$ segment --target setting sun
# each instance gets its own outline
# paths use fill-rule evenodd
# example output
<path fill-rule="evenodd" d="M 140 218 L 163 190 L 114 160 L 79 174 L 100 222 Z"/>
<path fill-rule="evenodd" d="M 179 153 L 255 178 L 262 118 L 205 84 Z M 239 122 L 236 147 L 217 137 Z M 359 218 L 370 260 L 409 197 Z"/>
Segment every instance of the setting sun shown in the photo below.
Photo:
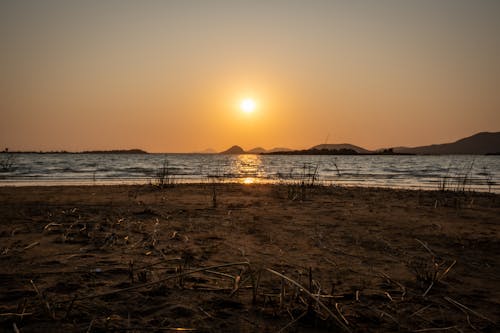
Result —
<path fill-rule="evenodd" d="M 256 107 L 256 104 L 254 100 L 249 98 L 247 98 L 241 101 L 240 108 L 241 110 L 246 113 L 250 113 L 254 111 Z"/>

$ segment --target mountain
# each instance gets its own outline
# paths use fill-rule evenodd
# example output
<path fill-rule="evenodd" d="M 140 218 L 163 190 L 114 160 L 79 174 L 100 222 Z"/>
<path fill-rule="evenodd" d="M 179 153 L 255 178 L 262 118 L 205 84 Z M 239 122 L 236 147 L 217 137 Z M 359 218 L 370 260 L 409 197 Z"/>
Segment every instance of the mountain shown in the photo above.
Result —
<path fill-rule="evenodd" d="M 500 153 L 500 132 L 496 132 L 492 133 L 488 132 L 482 132 L 459 140 L 452 143 L 438 144 L 408 148 L 409 147 L 398 147 L 394 148 L 394 152 L 399 153 L 421 154 L 430 155 L 457 154 L 491 154 Z"/>
<path fill-rule="evenodd" d="M 369 154 L 374 152 L 365 149 L 361 147 L 350 144 L 344 144 L 346 143 L 342 144 L 321 144 L 310 148 L 309 150 L 338 150 L 336 151 L 345 150 L 353 150 L 358 153 L 363 154 Z"/>
<path fill-rule="evenodd" d="M 235 145 L 222 152 L 219 153 L 221 154 L 245 154 L 245 151 L 239 146 Z"/>
<path fill-rule="evenodd" d="M 288 148 L 281 147 L 277 147 L 272 149 L 266 152 L 270 153 L 285 152 L 292 151 L 292 149 Z"/>
<path fill-rule="evenodd" d="M 247 151 L 243 150 L 240 146 L 236 145 L 235 145 L 230 148 L 222 152 L 219 153 L 222 154 L 264 154 L 271 153 L 284 152 L 288 152 L 292 151 L 292 149 L 279 147 L 278 148 L 274 148 L 270 150 L 266 150 L 265 148 L 259 147 L 254 148 Z"/>
<path fill-rule="evenodd" d="M 128 149 L 126 150 L 102 150 L 84 151 L 80 153 L 82 154 L 147 154 L 149 153 L 145 151 L 140 149 Z"/>
<path fill-rule="evenodd" d="M 251 154 L 259 154 L 268 152 L 265 150 L 267 149 L 265 149 L 261 147 L 257 147 L 247 151 L 246 153 Z"/>

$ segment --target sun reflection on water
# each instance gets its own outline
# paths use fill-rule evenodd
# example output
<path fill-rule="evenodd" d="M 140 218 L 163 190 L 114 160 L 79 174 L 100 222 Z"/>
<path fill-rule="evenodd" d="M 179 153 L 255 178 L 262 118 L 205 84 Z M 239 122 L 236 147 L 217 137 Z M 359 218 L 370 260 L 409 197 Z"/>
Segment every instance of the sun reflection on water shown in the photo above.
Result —
<path fill-rule="evenodd" d="M 243 154 L 237 156 L 233 164 L 233 169 L 232 171 L 242 184 L 247 184 L 247 185 L 256 183 L 258 178 L 260 177 L 262 162 L 260 155 L 250 154 Z"/>
<path fill-rule="evenodd" d="M 252 177 L 246 177 L 248 178 L 244 178 L 242 181 L 243 184 L 248 185 L 254 184 L 256 181 L 256 179 Z"/>

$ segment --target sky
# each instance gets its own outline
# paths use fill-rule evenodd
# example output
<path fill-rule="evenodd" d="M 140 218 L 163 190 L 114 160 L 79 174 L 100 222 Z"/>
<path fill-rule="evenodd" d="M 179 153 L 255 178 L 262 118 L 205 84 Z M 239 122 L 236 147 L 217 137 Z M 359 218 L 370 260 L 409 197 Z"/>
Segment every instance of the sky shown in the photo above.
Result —
<path fill-rule="evenodd" d="M 11 150 L 64 150 L 73 151 L 140 148 L 152 152 L 195 152 L 210 148 L 221 151 L 236 143 L 245 149 L 283 147 L 302 149 L 323 143 L 350 143 L 370 149 L 450 142 L 479 132 L 500 130 L 500 1 L 490 0 L 391 0 L 368 1 L 296 0 L 62 1 L 1 0 L 0 8 L 0 145 Z M 244 98 L 254 99 L 257 108 L 251 113 L 242 112 L 239 106 Z"/>

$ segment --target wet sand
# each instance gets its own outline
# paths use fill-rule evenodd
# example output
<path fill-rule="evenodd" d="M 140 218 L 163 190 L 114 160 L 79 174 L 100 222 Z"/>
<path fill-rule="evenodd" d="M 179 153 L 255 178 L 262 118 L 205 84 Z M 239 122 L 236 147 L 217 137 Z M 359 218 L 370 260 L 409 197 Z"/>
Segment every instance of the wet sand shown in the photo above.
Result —
<path fill-rule="evenodd" d="M 207 185 L 182 185 L 161 189 L 149 186 L 0 187 L 0 331 L 40 332 L 169 331 L 180 328 L 203 332 L 283 332 L 377 331 L 381 332 L 404 331 L 426 332 L 441 328 L 443 332 L 495 332 L 500 318 L 500 196 L 495 194 L 332 187 L 303 188 L 285 185 L 217 185 L 214 208 L 213 186 Z"/>

